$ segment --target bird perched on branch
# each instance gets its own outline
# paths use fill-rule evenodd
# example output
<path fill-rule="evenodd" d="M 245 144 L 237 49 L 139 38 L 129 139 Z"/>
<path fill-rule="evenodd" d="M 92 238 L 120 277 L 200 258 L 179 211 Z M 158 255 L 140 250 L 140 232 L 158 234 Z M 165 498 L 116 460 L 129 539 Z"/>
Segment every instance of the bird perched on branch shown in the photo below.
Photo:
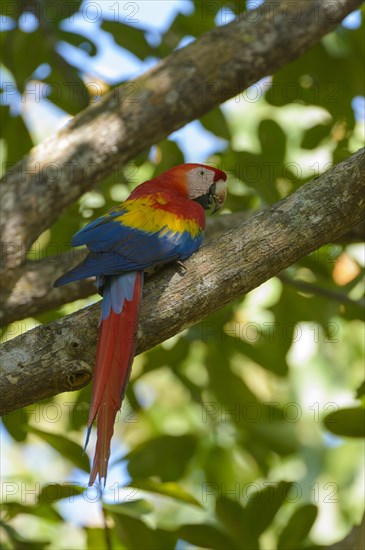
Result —
<path fill-rule="evenodd" d="M 95 275 L 98 290 L 103 297 L 101 311 L 94 377 L 85 448 L 87 444 L 93 422 L 97 418 L 97 442 L 89 484 L 93 484 L 97 477 L 105 483 L 115 418 L 125 394 L 135 352 L 136 336 L 145 270 L 169 262 L 185 260 L 195 252 L 202 243 L 205 225 L 205 210 L 212 209 L 214 213 L 221 208 L 226 198 L 226 174 L 220 170 L 206 165 L 190 163 L 177 166 L 152 179 L 139 185 L 124 202 L 101 217 L 90 223 L 74 235 L 71 242 L 73 246 L 86 245 L 90 252 L 83 262 L 57 280 L 53 286 L 58 286 Z"/>

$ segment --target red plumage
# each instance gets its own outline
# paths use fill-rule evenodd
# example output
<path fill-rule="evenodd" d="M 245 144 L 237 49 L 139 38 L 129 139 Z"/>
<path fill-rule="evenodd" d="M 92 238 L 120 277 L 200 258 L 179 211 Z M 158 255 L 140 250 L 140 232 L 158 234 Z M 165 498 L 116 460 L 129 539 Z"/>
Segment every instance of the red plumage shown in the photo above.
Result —
<path fill-rule="evenodd" d="M 135 352 L 137 330 L 143 283 L 143 272 L 137 272 L 132 301 L 125 300 L 122 312 L 117 314 L 112 310 L 107 318 L 101 321 L 99 329 L 99 337 L 96 355 L 96 362 L 94 374 L 94 382 L 88 422 L 88 429 L 90 430 L 97 414 L 97 441 L 93 465 L 90 476 L 89 485 L 94 484 L 97 474 L 105 483 L 110 452 L 110 444 L 114 429 L 114 422 L 126 389 Z"/>

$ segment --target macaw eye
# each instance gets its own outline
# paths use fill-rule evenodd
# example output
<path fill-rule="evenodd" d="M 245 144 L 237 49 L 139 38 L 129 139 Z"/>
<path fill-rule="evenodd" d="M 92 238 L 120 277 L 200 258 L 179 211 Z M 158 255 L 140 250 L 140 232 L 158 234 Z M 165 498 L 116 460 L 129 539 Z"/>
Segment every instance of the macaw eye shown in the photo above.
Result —
<path fill-rule="evenodd" d="M 200 172 L 200 175 L 204 175 L 204 171 L 202 169 Z"/>

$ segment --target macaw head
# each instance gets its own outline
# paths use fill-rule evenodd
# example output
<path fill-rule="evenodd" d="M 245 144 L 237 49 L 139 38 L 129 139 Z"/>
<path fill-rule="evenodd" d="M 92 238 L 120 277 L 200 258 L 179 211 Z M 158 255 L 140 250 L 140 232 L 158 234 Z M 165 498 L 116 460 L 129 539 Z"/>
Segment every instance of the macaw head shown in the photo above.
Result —
<path fill-rule="evenodd" d="M 189 163 L 176 166 L 165 172 L 152 181 L 158 181 L 163 184 L 176 191 L 185 197 L 197 202 L 206 210 L 210 209 L 214 203 L 214 209 L 212 213 L 217 211 L 221 208 L 225 201 L 227 193 L 226 184 L 227 177 L 226 173 L 216 168 L 201 164 Z"/>
<path fill-rule="evenodd" d="M 186 198 L 196 201 L 206 210 L 210 210 L 214 203 L 213 214 L 221 208 L 225 201 L 227 193 L 226 184 L 227 177 L 226 173 L 221 170 L 206 165 L 193 163 L 188 163 L 173 167 L 152 179 L 138 186 L 132 193 L 130 198 L 135 198 L 151 191 L 153 185 L 155 190 L 162 189 L 173 191 Z"/>
<path fill-rule="evenodd" d="M 210 209 L 214 202 L 214 207 L 212 213 L 217 212 L 223 205 L 225 201 L 227 193 L 226 181 L 227 177 L 226 173 L 218 169 L 206 165 L 190 164 L 186 172 L 188 197 L 189 198 L 197 202 L 206 210 Z"/>

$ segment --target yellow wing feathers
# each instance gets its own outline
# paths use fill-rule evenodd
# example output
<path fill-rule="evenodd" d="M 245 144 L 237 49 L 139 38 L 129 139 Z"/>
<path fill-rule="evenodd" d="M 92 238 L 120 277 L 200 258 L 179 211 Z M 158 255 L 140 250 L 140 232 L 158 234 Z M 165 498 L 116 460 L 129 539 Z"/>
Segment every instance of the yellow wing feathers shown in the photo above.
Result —
<path fill-rule="evenodd" d="M 163 206 L 168 202 L 162 195 L 156 194 L 152 196 L 146 196 L 135 199 L 125 201 L 122 205 L 123 213 L 119 216 L 113 217 L 113 221 L 122 223 L 123 225 L 151 233 L 155 233 L 162 230 L 162 234 L 169 231 L 182 233 L 187 230 L 192 237 L 196 236 L 202 231 L 197 221 L 187 215 L 182 217 L 173 212 L 170 212 L 163 208 L 159 208 L 159 205 Z"/>

